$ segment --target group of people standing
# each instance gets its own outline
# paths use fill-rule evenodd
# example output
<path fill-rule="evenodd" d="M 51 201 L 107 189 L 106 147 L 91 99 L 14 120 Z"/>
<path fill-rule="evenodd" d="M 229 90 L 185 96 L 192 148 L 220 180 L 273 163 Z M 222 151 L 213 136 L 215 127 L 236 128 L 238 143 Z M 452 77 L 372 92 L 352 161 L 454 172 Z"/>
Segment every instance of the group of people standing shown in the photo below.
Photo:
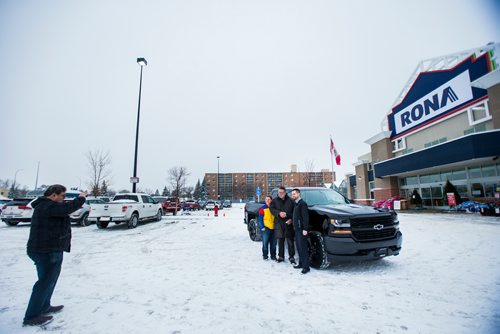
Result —
<path fill-rule="evenodd" d="M 265 203 L 259 210 L 259 215 L 258 219 L 262 237 L 262 251 L 264 260 L 268 260 L 270 255 L 271 259 L 279 263 L 284 262 L 285 254 L 285 241 L 287 245 L 289 258 L 290 263 L 297 269 L 302 269 L 300 273 L 305 274 L 310 271 L 309 263 L 308 244 L 307 238 L 309 230 L 309 216 L 307 204 L 301 197 L 300 190 L 296 188 L 292 190 L 292 198 L 289 197 L 284 187 L 278 188 L 278 196 L 274 199 L 268 195 L 265 199 Z M 295 244 L 296 244 L 299 257 L 298 265 L 295 260 Z M 278 255 L 276 258 L 276 246 L 278 246 Z"/>

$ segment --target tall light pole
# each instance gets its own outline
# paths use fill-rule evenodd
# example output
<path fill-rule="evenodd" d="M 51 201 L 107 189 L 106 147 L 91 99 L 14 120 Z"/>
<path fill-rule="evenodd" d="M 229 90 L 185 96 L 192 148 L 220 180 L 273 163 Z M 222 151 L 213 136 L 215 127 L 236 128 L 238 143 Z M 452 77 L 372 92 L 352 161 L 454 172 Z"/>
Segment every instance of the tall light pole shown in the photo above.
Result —
<path fill-rule="evenodd" d="M 219 166 L 220 156 L 217 156 L 217 200 L 220 200 L 219 183 Z"/>
<path fill-rule="evenodd" d="M 22 171 L 24 169 L 20 169 L 16 170 L 13 183 L 11 187 L 11 191 L 9 191 L 9 196 L 10 198 L 14 198 L 17 194 L 16 189 L 15 191 L 17 176 L 18 172 Z"/>
<path fill-rule="evenodd" d="M 138 110 L 137 116 L 136 133 L 135 148 L 134 163 L 134 167 L 132 185 L 132 192 L 135 193 L 136 191 L 136 185 L 138 181 L 137 178 L 137 162 L 138 148 L 139 126 L 140 116 L 141 98 L 142 84 L 142 80 L 143 66 L 147 66 L 147 62 L 145 58 L 137 58 L 137 62 L 140 66 L 141 69 L 140 74 L 140 85 L 139 89 Z"/>

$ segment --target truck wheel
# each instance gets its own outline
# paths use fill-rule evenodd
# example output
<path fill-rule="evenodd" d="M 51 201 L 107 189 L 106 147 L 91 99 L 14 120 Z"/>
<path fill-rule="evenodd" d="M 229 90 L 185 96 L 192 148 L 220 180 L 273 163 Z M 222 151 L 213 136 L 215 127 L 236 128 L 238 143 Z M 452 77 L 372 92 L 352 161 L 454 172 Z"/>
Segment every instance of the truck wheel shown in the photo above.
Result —
<path fill-rule="evenodd" d="M 259 242 L 257 241 L 262 241 L 262 238 L 259 227 L 258 228 L 258 223 L 256 219 L 251 219 L 249 222 L 248 227 L 249 235 L 251 240 L 254 241 Z"/>
<path fill-rule="evenodd" d="M 96 224 L 98 228 L 99 229 L 103 229 L 107 228 L 109 223 L 107 222 L 103 222 L 97 221 Z"/>
<path fill-rule="evenodd" d="M 135 212 L 131 217 L 127 224 L 128 228 L 136 228 L 138 224 L 138 216 Z"/>
<path fill-rule="evenodd" d="M 162 209 L 163 215 L 166 215 L 167 213 L 168 212 L 164 209 Z"/>
<path fill-rule="evenodd" d="M 5 223 L 9 226 L 15 226 L 19 224 L 19 222 L 17 221 L 4 220 Z"/>
<path fill-rule="evenodd" d="M 158 210 L 156 218 L 157 223 L 158 222 L 162 220 L 162 210 Z"/>
<path fill-rule="evenodd" d="M 88 220 L 88 216 L 89 216 L 87 212 L 81 219 L 80 222 L 79 222 L 82 227 L 85 227 L 90 225 L 90 222 Z"/>
<path fill-rule="evenodd" d="M 174 210 L 173 213 L 174 216 L 177 215 L 177 210 Z"/>
<path fill-rule="evenodd" d="M 323 237 L 320 232 L 315 231 L 309 232 L 308 244 L 309 242 L 309 250 L 310 264 L 312 268 L 319 269 L 325 269 L 329 267 L 330 263 L 328 260 Z"/>

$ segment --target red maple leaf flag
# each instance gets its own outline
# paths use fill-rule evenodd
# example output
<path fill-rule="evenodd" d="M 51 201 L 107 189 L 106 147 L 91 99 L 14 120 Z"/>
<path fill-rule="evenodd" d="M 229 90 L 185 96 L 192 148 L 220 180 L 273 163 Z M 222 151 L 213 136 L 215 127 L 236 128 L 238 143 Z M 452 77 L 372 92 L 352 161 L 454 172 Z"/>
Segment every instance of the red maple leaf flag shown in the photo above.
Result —
<path fill-rule="evenodd" d="M 330 153 L 334 155 L 337 166 L 341 164 L 341 156 L 340 156 L 335 148 L 335 146 L 332 139 L 330 137 Z"/>

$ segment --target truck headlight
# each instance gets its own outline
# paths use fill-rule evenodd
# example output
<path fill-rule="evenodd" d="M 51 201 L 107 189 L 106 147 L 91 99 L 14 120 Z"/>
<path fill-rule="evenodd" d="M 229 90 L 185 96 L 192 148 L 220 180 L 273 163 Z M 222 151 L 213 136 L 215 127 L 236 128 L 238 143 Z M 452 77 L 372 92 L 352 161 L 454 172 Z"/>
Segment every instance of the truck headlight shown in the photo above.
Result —
<path fill-rule="evenodd" d="M 334 218 L 330 219 L 330 223 L 337 228 L 351 228 L 350 221 L 346 219 L 332 219 Z"/>

